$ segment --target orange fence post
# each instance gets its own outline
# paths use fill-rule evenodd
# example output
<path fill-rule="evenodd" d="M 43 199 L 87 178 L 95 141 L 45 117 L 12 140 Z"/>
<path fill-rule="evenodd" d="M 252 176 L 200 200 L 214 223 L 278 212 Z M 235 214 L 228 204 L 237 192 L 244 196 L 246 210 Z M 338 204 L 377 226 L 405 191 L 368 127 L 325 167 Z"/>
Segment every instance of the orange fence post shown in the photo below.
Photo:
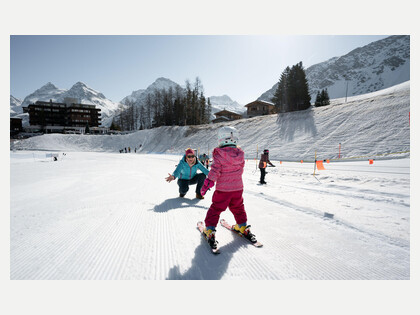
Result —
<path fill-rule="evenodd" d="M 328 159 L 325 161 L 328 163 L 330 163 L 330 160 Z"/>
<path fill-rule="evenodd" d="M 374 159 L 373 161 L 373 159 L 369 159 L 369 164 L 373 164 Z"/>

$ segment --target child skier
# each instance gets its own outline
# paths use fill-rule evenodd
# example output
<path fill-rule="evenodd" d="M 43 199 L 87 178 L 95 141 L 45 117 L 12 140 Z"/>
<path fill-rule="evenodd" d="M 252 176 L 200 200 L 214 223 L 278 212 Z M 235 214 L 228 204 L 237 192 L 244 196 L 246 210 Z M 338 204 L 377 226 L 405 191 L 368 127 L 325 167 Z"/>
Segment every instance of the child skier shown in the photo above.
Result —
<path fill-rule="evenodd" d="M 238 142 L 237 130 L 233 127 L 221 127 L 218 132 L 218 147 L 213 150 L 213 161 L 211 169 L 208 175 L 201 190 L 201 195 L 203 195 L 216 183 L 216 189 L 212 198 L 212 203 L 206 215 L 204 232 L 209 243 L 212 248 L 217 248 L 215 237 L 216 227 L 218 223 L 220 215 L 228 206 L 234 217 L 237 223 L 233 228 L 253 243 L 256 243 L 256 238 L 250 231 L 250 226 L 247 225 L 247 215 L 244 207 L 242 194 L 243 188 L 242 175 L 245 163 L 243 150 L 237 146 Z"/>
<path fill-rule="evenodd" d="M 260 174 L 261 172 L 260 180 L 260 184 L 268 184 L 265 182 L 266 170 L 267 164 L 269 164 L 273 167 L 275 167 L 276 166 L 272 164 L 269 159 L 269 150 L 267 149 L 265 149 L 261 155 L 260 161 L 259 164 Z"/>

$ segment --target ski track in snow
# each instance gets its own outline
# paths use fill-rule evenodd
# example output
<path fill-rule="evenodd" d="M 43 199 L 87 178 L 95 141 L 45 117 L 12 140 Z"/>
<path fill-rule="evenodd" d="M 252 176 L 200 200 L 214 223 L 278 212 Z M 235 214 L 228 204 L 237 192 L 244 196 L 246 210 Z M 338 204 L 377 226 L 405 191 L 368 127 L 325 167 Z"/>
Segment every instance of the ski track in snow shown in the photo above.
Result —
<path fill-rule="evenodd" d="M 346 163 L 338 163 L 317 176 L 320 182 L 313 178 L 311 166 L 292 163 L 269 169 L 266 179 L 269 185 L 261 186 L 256 184 L 259 178 L 254 162 L 247 162 L 244 174 L 244 200 L 252 230 L 265 246 L 256 248 L 219 224 L 216 233 L 221 255 L 213 255 L 205 241 L 196 228 L 197 221 L 203 220 L 210 204 L 213 188 L 204 200 L 194 200 L 195 186 L 191 186 L 186 198 L 179 198 L 176 182 L 168 184 L 163 179 L 172 170 L 180 157 L 148 155 L 97 153 L 69 153 L 67 158 L 57 162 L 41 163 L 31 158 L 21 160 L 18 156 L 32 153 L 18 152 L 11 155 L 11 279 L 126 279 L 139 280 L 190 279 L 257 280 L 290 279 L 410 279 L 409 204 L 409 167 L 409 159 L 400 170 L 400 175 L 380 173 L 381 169 L 359 182 L 357 170 L 364 170 L 360 162 L 345 169 Z M 337 211 L 333 219 L 324 218 L 323 207 L 333 205 Z M 406 225 L 391 218 L 392 209 L 405 213 Z M 381 190 L 381 183 L 392 179 L 395 190 Z M 221 214 L 229 223 L 235 223 L 232 215 L 228 210 Z M 372 219 L 378 227 L 370 224 L 369 211 L 370 206 L 376 206 Z M 344 167 L 339 171 L 333 171 L 334 167 Z M 397 231 L 400 223 L 402 232 Z"/>

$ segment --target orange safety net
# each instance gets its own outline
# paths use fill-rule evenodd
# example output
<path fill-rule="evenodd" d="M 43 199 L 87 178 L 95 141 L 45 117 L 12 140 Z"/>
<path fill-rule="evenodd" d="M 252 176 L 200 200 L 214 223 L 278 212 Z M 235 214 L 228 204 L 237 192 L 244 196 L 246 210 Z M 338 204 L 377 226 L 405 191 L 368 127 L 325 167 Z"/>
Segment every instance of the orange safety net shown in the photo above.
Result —
<path fill-rule="evenodd" d="M 318 160 L 317 162 L 316 160 L 316 165 L 318 170 L 325 170 L 324 165 L 323 167 L 323 162 L 322 160 Z"/>

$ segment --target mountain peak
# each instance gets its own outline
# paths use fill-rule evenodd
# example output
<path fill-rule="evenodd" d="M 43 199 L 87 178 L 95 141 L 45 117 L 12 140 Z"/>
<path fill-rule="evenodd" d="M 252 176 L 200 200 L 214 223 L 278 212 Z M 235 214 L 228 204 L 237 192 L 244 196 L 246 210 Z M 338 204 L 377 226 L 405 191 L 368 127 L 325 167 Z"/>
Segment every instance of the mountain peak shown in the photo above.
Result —
<path fill-rule="evenodd" d="M 170 87 L 175 88 L 180 85 L 167 78 L 161 77 L 160 77 L 154 81 L 147 89 L 148 90 L 152 90 L 157 89 L 161 90 L 162 89 L 168 90 Z"/>
<path fill-rule="evenodd" d="M 169 79 L 164 77 L 160 77 L 156 79 L 155 82 L 162 81 L 166 81 L 167 82 L 168 81 L 173 82 Z"/>
<path fill-rule="evenodd" d="M 84 83 L 80 81 L 76 82 L 73 86 L 74 87 L 79 87 L 79 86 L 83 87 L 87 87 L 88 86 Z"/>
<path fill-rule="evenodd" d="M 58 89 L 55 85 L 50 82 L 47 83 L 40 88 L 39 90 L 56 90 Z"/>

